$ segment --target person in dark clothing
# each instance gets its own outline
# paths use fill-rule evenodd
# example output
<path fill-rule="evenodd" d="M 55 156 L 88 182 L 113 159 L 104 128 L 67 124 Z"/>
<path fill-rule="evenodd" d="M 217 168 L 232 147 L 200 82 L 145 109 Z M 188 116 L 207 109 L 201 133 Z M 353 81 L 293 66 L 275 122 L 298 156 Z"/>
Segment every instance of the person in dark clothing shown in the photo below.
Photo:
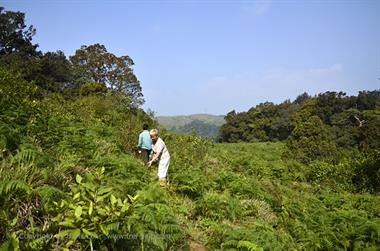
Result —
<path fill-rule="evenodd" d="M 137 147 L 139 148 L 139 153 L 142 154 L 142 157 L 145 165 L 148 165 L 147 164 L 149 160 L 150 154 L 152 150 L 152 142 L 148 129 L 148 125 L 146 124 L 143 125 L 143 130 L 139 135 L 138 143 Z"/>

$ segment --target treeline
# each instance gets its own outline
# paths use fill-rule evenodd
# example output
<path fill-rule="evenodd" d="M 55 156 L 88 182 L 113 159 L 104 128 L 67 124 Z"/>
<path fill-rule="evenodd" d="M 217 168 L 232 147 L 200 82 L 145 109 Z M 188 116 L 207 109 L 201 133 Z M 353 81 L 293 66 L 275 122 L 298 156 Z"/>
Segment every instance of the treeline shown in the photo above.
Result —
<path fill-rule="evenodd" d="M 38 50 L 38 45 L 33 43 L 32 39 L 36 33 L 36 29 L 32 26 L 25 25 L 25 14 L 20 12 L 6 11 L 0 6 L 0 28 L 1 32 L 0 41 L 0 67 L 5 68 L 21 75 L 24 80 L 34 82 L 37 89 L 35 93 L 35 98 L 41 98 L 53 93 L 58 93 L 65 98 L 75 98 L 79 96 L 89 95 L 93 93 L 105 95 L 108 92 L 112 91 L 122 93 L 129 99 L 129 103 L 131 107 L 139 107 L 144 101 L 140 84 L 132 69 L 134 62 L 129 56 L 117 56 L 107 51 L 106 47 L 100 44 L 88 45 L 84 45 L 79 48 L 74 55 L 67 58 L 62 51 L 50 52 L 44 53 Z"/>
<path fill-rule="evenodd" d="M 163 250 L 173 247 L 183 239 L 183 234 L 168 203 L 166 194 L 154 184 L 146 183 L 144 167 L 138 159 L 133 157 L 137 137 L 144 122 L 154 127 L 156 122 L 138 106 L 143 102 L 140 84 L 132 70 L 133 61 L 127 56 L 118 57 L 108 52 L 103 45 L 82 46 L 68 61 L 62 52 L 41 53 L 31 41 L 36 29 L 24 25 L 24 13 L 7 11 L 0 7 L 0 215 L 0 250 L 123 250 L 152 249 Z"/>
<path fill-rule="evenodd" d="M 362 156 L 333 164 L 322 161 L 312 161 L 308 166 L 292 159 L 280 158 L 286 147 L 284 143 L 240 144 L 215 144 L 204 138 L 191 135 L 161 134 L 168 146 L 172 159 L 170 166 L 170 186 L 165 190 L 150 180 L 142 161 L 132 155 L 142 123 L 156 124 L 139 106 L 142 96 L 121 86 L 131 82 L 114 79 L 131 79 L 132 71 L 126 71 L 117 78 L 106 64 L 95 64 L 92 57 L 113 56 L 107 52 L 90 54 L 87 50 L 105 48 L 100 45 L 84 47 L 79 50 L 80 61 L 68 60 L 61 54 L 68 71 L 58 67 L 54 59 L 50 65 L 47 55 L 37 51 L 31 40 L 34 29 L 23 24 L 24 14 L 17 12 L 5 12 L 1 8 L 0 76 L 0 250 L 188 250 L 200 242 L 212 250 L 377 250 L 379 246 L 379 195 L 366 193 L 379 191 L 379 155 Z M 297 112 L 306 116 L 291 116 L 291 121 L 299 121 L 300 132 L 293 128 L 291 134 L 303 135 L 322 118 L 317 115 L 311 117 L 314 97 L 312 103 L 302 102 Z M 310 143 L 313 139 L 329 142 L 322 125 L 305 137 L 288 136 L 289 142 Z M 370 116 L 378 115 L 378 110 L 362 109 L 358 116 L 361 122 L 360 130 L 374 123 Z M 361 143 L 362 149 L 379 148 L 375 145 Z M 359 127 L 352 120 L 352 128 Z M 58 78 L 68 73 L 69 78 Z M 371 138 L 368 142 L 377 142 Z"/>
<path fill-rule="evenodd" d="M 349 148 L 358 148 L 362 150 L 378 147 L 379 138 L 380 124 L 379 112 L 380 110 L 380 90 L 362 91 L 356 96 L 348 96 L 342 92 L 325 92 L 312 97 L 305 93 L 299 96 L 292 102 L 287 100 L 279 104 L 275 104 L 271 102 L 262 103 L 250 109 L 246 112 L 237 113 L 233 110 L 225 116 L 226 123 L 220 128 L 219 140 L 223 142 L 236 142 L 243 141 L 247 142 L 268 141 L 279 141 L 288 140 L 292 142 L 303 137 L 307 137 L 314 135 L 317 137 L 325 137 L 327 141 L 333 141 L 337 146 Z"/>

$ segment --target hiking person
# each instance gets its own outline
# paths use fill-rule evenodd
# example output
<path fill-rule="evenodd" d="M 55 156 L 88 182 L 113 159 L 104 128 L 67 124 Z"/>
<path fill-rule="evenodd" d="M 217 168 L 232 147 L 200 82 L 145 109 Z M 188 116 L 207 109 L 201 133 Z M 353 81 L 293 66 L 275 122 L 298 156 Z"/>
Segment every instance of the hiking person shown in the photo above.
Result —
<path fill-rule="evenodd" d="M 138 143 L 139 153 L 143 155 L 142 156 L 145 166 L 148 163 L 150 155 L 152 148 L 152 142 L 148 129 L 148 125 L 146 124 L 143 125 L 143 130 L 139 135 Z"/>
<path fill-rule="evenodd" d="M 165 186 L 166 184 L 166 180 L 169 164 L 170 166 L 170 155 L 164 142 L 159 136 L 158 131 L 157 129 L 152 129 L 150 132 L 150 136 L 152 140 L 153 144 L 152 148 L 153 152 L 153 156 L 151 160 L 147 163 L 149 167 L 154 162 L 158 162 L 158 172 L 157 174 L 159 179 L 160 185 L 161 186 Z"/>

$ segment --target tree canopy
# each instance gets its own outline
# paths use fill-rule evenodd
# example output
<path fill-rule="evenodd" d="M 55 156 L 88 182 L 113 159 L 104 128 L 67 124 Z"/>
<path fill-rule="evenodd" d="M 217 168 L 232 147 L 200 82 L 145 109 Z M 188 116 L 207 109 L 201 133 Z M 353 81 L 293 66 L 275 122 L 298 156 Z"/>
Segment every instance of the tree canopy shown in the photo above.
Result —
<path fill-rule="evenodd" d="M 32 37 L 36 34 L 36 29 L 32 25 L 28 27 L 25 23 L 25 14 L 21 12 L 5 11 L 3 7 L 0 7 L 0 55 L 10 54 L 15 53 L 23 53 L 28 55 L 35 54 L 38 45 L 32 45 Z"/>
<path fill-rule="evenodd" d="M 133 61 L 128 55 L 118 57 L 112 53 L 108 52 L 105 46 L 100 44 L 96 44 L 88 46 L 83 46 L 76 51 L 75 55 L 70 57 L 70 60 L 73 65 L 77 79 L 80 83 L 87 82 L 91 82 L 102 83 L 112 90 L 114 91 L 121 92 L 131 99 L 131 103 L 136 106 L 143 104 L 142 91 L 140 84 L 131 67 L 135 64 Z"/>
<path fill-rule="evenodd" d="M 43 53 L 37 50 L 38 45 L 32 43 L 32 38 L 36 34 L 36 30 L 32 25 L 28 27 L 25 23 L 25 14 L 20 12 L 6 11 L 1 6 L 0 11 L 0 66 L 15 70 L 21 74 L 26 81 L 35 81 L 38 88 L 36 95 L 40 98 L 50 93 L 58 92 L 62 94 L 67 98 L 72 98 L 81 94 L 80 90 L 83 85 L 90 83 L 97 83 L 105 86 L 108 91 L 122 93 L 128 98 L 131 107 L 140 107 L 144 102 L 141 85 L 132 68 L 134 64 L 133 60 L 127 55 L 121 56 L 117 56 L 107 51 L 106 47 L 100 44 L 88 45 L 84 45 L 76 51 L 76 53 L 68 59 L 62 51 L 50 52 Z"/>

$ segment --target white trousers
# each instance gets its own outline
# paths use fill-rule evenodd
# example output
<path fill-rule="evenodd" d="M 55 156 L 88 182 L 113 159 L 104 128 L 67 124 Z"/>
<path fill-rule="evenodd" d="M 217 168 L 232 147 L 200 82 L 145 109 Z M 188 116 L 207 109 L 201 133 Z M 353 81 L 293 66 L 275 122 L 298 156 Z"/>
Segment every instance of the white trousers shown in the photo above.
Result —
<path fill-rule="evenodd" d="M 169 158 L 161 159 L 160 160 L 158 164 L 158 177 L 159 179 L 166 178 L 169 165 L 170 165 L 170 156 Z"/>

